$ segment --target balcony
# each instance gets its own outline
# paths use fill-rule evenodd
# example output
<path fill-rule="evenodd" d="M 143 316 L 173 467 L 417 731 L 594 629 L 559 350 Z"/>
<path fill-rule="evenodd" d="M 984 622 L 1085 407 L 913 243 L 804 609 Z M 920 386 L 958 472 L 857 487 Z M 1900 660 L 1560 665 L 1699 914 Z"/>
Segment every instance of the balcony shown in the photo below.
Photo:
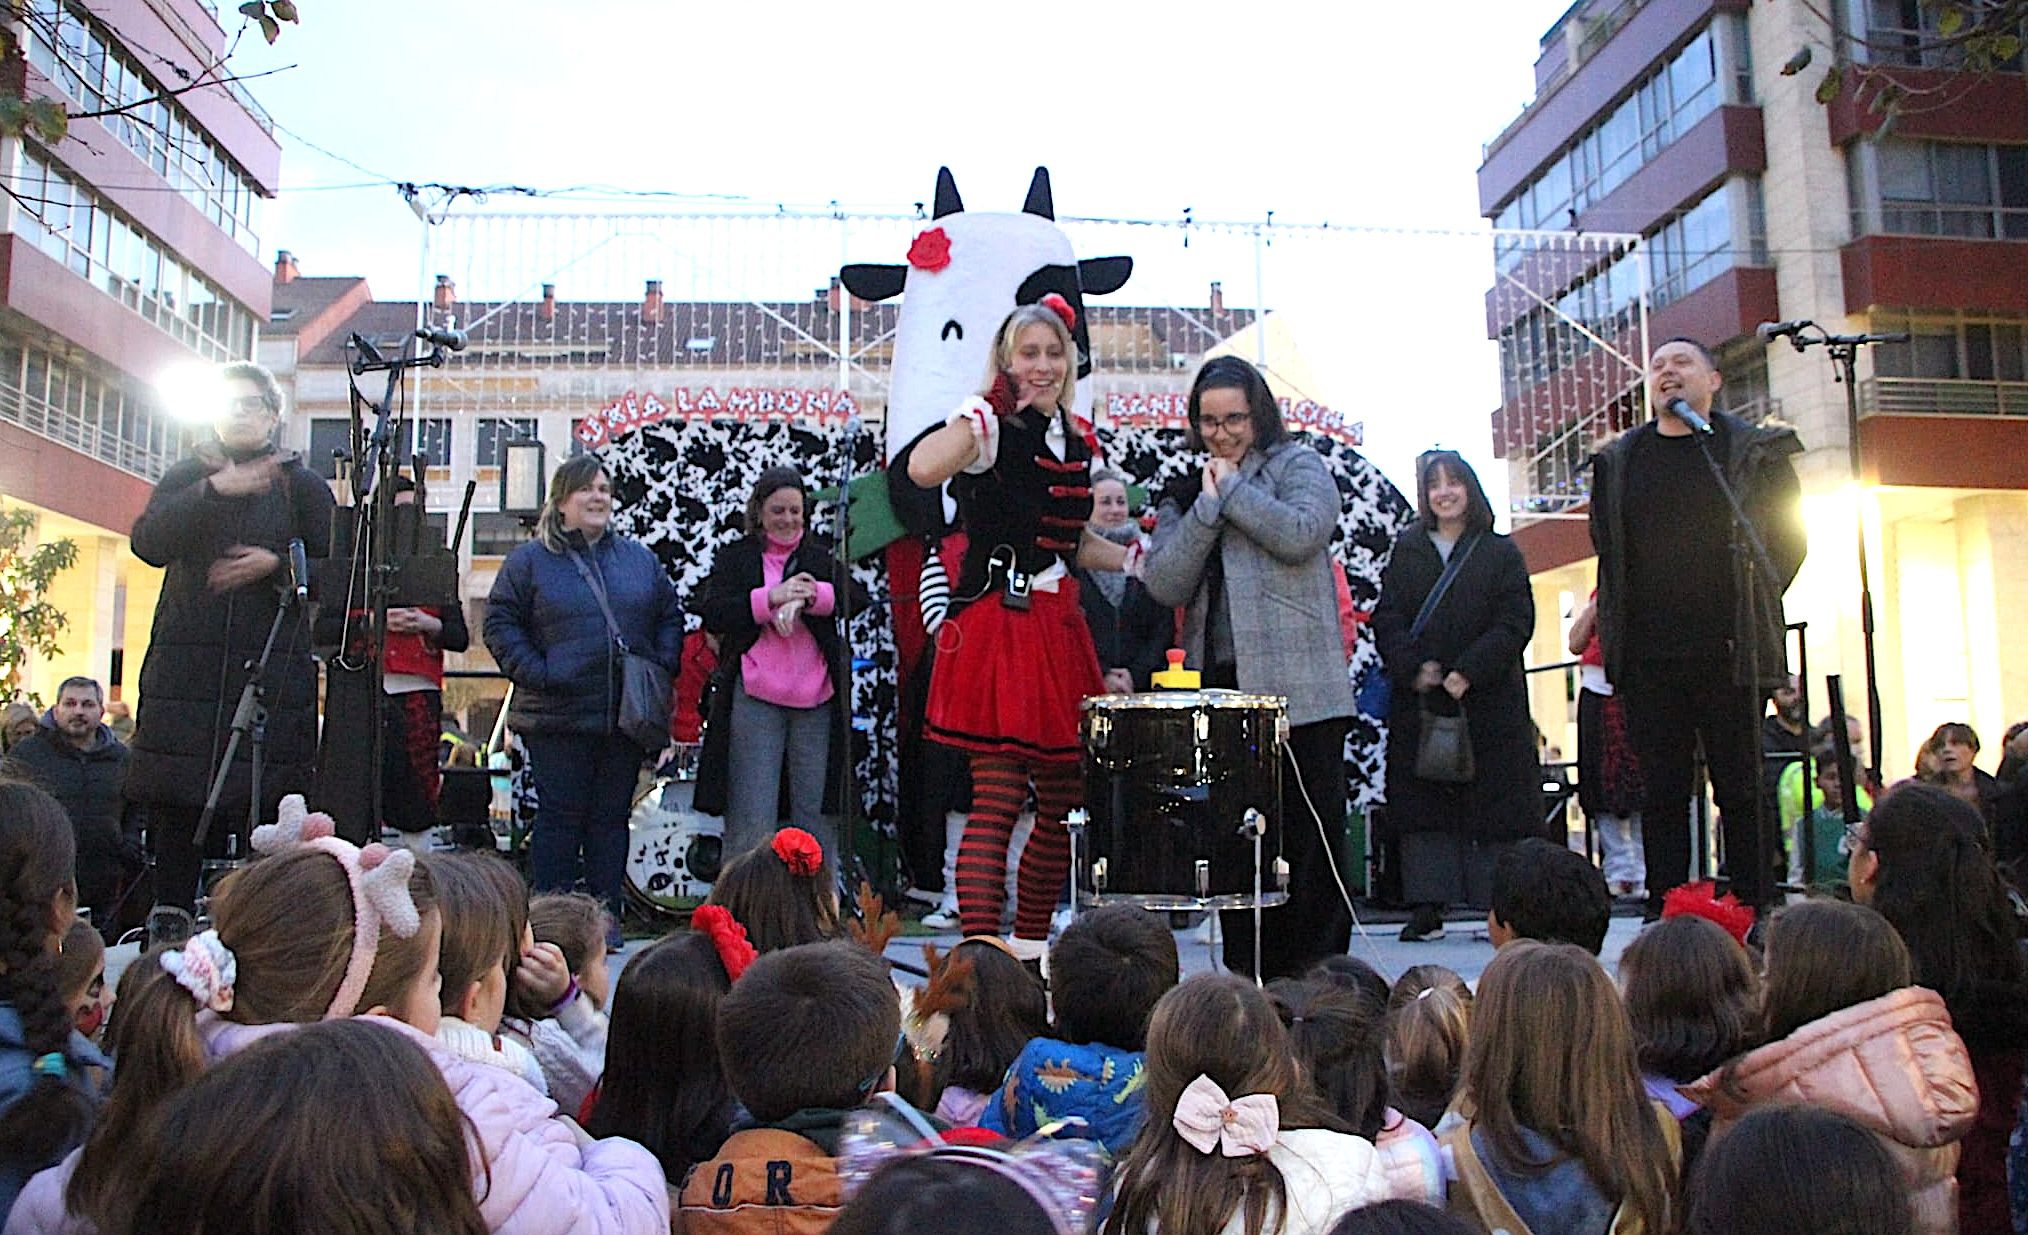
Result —
<path fill-rule="evenodd" d="M 144 443 L 136 443 L 115 432 L 108 432 L 97 419 L 53 404 L 0 383 L 0 421 L 11 422 L 47 440 L 56 442 L 153 484 L 179 458 L 186 434 L 179 432 L 167 443 L 166 450 Z"/>
<path fill-rule="evenodd" d="M 2028 382 L 1890 377 L 1873 377 L 1860 382 L 1859 399 L 1860 415 L 2028 416 Z"/>

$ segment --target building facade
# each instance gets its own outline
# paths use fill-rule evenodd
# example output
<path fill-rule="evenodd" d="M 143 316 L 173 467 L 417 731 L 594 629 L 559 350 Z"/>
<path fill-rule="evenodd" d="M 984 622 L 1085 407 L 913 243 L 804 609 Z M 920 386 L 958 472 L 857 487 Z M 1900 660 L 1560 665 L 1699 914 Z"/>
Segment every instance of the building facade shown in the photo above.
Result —
<path fill-rule="evenodd" d="M 1849 712 L 1864 714 L 1858 539 L 1864 528 L 1875 613 L 1886 775 L 1909 775 L 1919 741 L 1944 720 L 1969 720 L 1993 748 L 2006 725 L 2028 715 L 2028 645 L 2008 634 L 2005 615 L 2028 606 L 2028 261 L 2028 86 L 2019 57 L 1989 75 L 1967 75 L 1935 41 L 1935 11 L 1912 0 L 1837 0 L 1826 6 L 1729 0 L 1580 0 L 1542 38 L 1534 101 L 1488 145 L 1478 174 L 1482 213 L 1502 228 L 1638 234 L 1619 260 L 1550 268 L 1526 240 L 1499 243 L 1488 330 L 1500 343 L 1503 403 L 1491 418 L 1496 450 L 1509 462 L 1517 532 L 1535 579 L 1541 627 L 1531 659 L 1559 662 L 1571 611 L 1589 592 L 1596 570 L 1585 522 L 1584 456 L 1648 415 L 1639 373 L 1612 353 L 1640 360 L 1639 295 L 1647 291 L 1647 339 L 1691 336 L 1713 347 L 1726 379 L 1718 404 L 1753 419 L 1776 416 L 1798 428 L 1811 558 L 1787 598 L 1790 621 L 1803 623 L 1819 714 L 1824 673 L 1842 673 Z M 1910 331 L 1912 342 L 1861 349 L 1855 477 L 1845 390 L 1824 351 L 1759 342 L 1757 323 L 1808 318 L 1834 333 Z M 1892 72 L 1912 93 L 1890 126 L 1848 84 L 1828 106 L 1815 97 L 1830 43 Z M 1546 725 L 1561 716 L 1562 693 L 1545 680 L 1536 711 Z M 1783 73 L 1797 49 L 1815 45 L 1818 67 Z"/>
<path fill-rule="evenodd" d="M 49 598 L 69 618 L 59 657 L 30 664 L 26 688 L 48 698 L 63 677 L 81 673 L 129 690 L 136 683 L 161 573 L 134 558 L 126 538 L 155 481 L 184 451 L 189 433 L 164 407 L 157 385 L 178 368 L 252 358 L 259 326 L 268 314 L 270 277 L 260 255 L 259 206 L 277 190 L 280 154 L 269 118 L 240 86 L 215 80 L 228 38 L 209 0 L 105 0 L 88 8 L 66 0 L 29 0 L 9 22 L 24 54 L 9 60 L 0 91 L 62 101 L 74 116 L 65 139 L 51 147 L 29 137 L 0 138 L 0 168 L 9 192 L 0 205 L 0 503 L 36 511 L 40 539 L 71 538 L 79 545 L 78 564 L 58 577 Z"/>

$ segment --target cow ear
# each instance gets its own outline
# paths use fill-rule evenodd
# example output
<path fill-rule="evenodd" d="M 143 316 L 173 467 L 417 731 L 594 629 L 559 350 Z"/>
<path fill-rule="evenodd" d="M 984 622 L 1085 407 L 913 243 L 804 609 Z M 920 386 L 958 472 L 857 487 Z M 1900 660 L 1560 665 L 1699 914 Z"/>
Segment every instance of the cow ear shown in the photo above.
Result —
<path fill-rule="evenodd" d="M 1081 294 L 1098 295 L 1116 291 L 1128 281 L 1133 267 L 1133 258 L 1126 256 L 1082 259 L 1078 263 Z"/>
<path fill-rule="evenodd" d="M 840 280 L 850 293 L 864 300 L 877 302 L 896 296 L 902 291 L 906 276 L 906 267 L 896 264 L 849 264 L 840 269 Z"/>
<path fill-rule="evenodd" d="M 964 206 L 959 196 L 954 178 L 948 167 L 940 167 L 937 177 L 933 201 L 932 218 L 939 218 L 964 211 Z"/>
<path fill-rule="evenodd" d="M 1037 167 L 1034 172 L 1023 207 L 1023 212 L 1039 216 L 1053 221 L 1053 202 L 1049 174 L 1046 167 Z"/>

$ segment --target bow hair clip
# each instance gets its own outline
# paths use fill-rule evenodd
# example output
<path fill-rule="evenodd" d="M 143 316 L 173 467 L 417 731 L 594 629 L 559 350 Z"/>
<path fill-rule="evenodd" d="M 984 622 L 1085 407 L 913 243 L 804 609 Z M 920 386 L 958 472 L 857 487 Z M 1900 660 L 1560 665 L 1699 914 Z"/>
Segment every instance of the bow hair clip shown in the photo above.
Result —
<path fill-rule="evenodd" d="M 1233 1099 L 1209 1076 L 1200 1074 L 1181 1094 L 1171 1123 L 1178 1135 L 1204 1155 L 1217 1150 L 1227 1157 L 1245 1157 L 1264 1153 L 1276 1143 L 1279 1131 L 1279 1101 L 1272 1094 L 1252 1094 Z"/>
<path fill-rule="evenodd" d="M 839 1145 L 838 1172 L 849 1200 L 881 1169 L 893 1162 L 925 1156 L 964 1164 L 991 1172 L 1018 1185 L 1047 1217 L 1056 1235 L 1080 1235 L 1088 1229 L 1099 1202 L 1106 1155 L 1099 1143 L 1081 1139 L 1047 1139 L 1049 1134 L 1081 1119 L 1050 1125 L 1028 1140 L 1016 1144 L 976 1129 L 956 1129 L 940 1133 L 918 1112 L 889 1091 L 876 1095 L 883 1105 L 858 1108 L 846 1114 Z"/>
<path fill-rule="evenodd" d="M 190 938 L 180 949 L 164 951 L 160 957 L 160 964 L 195 1001 L 199 1007 L 220 1014 L 230 1011 L 234 1003 L 234 987 L 236 980 L 236 958 L 215 930 L 208 929 Z"/>

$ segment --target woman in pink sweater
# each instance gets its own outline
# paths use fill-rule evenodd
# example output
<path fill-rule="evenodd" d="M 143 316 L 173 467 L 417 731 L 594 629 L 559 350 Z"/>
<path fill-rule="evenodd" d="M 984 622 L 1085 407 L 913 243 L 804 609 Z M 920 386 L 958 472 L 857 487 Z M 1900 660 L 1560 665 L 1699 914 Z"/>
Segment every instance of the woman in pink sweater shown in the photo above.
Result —
<path fill-rule="evenodd" d="M 772 467 L 761 474 L 746 505 L 746 536 L 719 549 L 699 607 L 706 630 L 723 638 L 693 803 L 698 811 L 725 816 L 725 858 L 730 859 L 767 841 L 784 819 L 779 789 L 786 768 L 789 798 L 786 819 L 819 837 L 829 864 L 836 868 L 838 843 L 830 816 L 842 809 L 846 721 L 850 693 L 849 650 L 840 636 L 837 612 L 846 575 L 828 540 L 806 532 L 807 492 L 794 468 Z"/>

